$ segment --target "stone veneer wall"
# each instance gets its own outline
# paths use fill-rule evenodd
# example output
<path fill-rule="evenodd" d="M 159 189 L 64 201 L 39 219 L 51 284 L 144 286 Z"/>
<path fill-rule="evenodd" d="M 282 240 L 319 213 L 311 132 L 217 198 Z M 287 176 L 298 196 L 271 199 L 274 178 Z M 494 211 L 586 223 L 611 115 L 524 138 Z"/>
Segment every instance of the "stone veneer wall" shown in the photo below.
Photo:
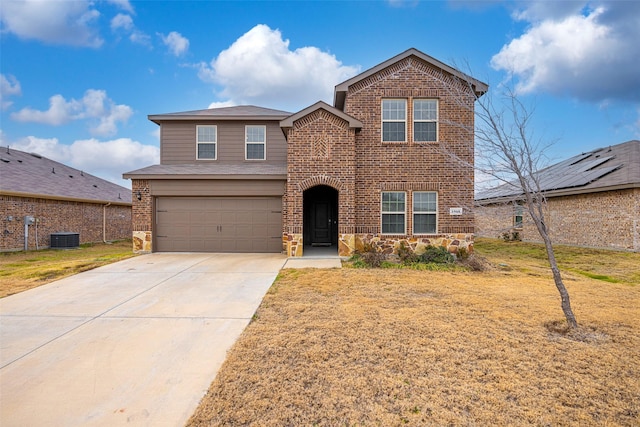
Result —
<path fill-rule="evenodd" d="M 343 234 L 339 236 L 339 256 L 350 256 L 357 252 L 362 252 L 367 244 L 374 245 L 378 251 L 387 254 L 396 254 L 402 243 L 419 255 L 425 252 L 426 247 L 431 246 L 440 246 L 445 248 L 451 253 L 456 254 L 459 249 L 464 249 L 469 252 L 473 252 L 473 234 L 436 235 L 428 237 L 389 238 L 385 236 L 369 234 L 360 234 L 356 235 L 348 234 Z"/>
<path fill-rule="evenodd" d="M 132 179 L 132 223 L 133 251 L 137 253 L 148 253 L 152 252 L 152 230 L 153 208 L 153 199 L 150 193 L 149 180 L 142 180 Z M 141 195 L 141 200 L 136 199 L 139 191 Z"/>
<path fill-rule="evenodd" d="M 640 188 L 613 191 L 547 198 L 546 217 L 547 223 L 553 242 L 557 244 L 625 250 L 640 252 Z M 503 232 L 512 228 L 513 207 L 504 205 L 491 205 L 478 208 L 476 215 L 476 227 L 478 236 L 497 237 Z M 533 223 L 525 209 L 524 222 L 521 232 L 523 240 L 539 242 L 541 241 Z"/>
<path fill-rule="evenodd" d="M 29 226 L 28 248 L 33 249 L 50 247 L 50 234 L 61 232 L 78 232 L 80 244 L 96 242 L 127 239 L 131 237 L 131 221 L 132 207 L 127 205 L 111 205 L 105 208 L 106 203 L 94 203 L 14 196 L 0 195 L 0 221 L 2 225 L 0 236 L 0 251 L 24 250 L 24 216 L 33 216 L 37 221 L 37 231 L 38 239 L 36 243 L 36 225 Z M 106 212 L 106 235 L 103 237 L 103 216 Z"/>

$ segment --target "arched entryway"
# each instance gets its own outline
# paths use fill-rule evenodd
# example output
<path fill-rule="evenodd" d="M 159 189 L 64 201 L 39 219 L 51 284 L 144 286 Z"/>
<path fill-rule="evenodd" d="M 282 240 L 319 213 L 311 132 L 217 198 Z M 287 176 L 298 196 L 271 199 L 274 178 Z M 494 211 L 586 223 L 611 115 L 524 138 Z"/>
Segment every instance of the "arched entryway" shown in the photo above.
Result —
<path fill-rule="evenodd" d="M 303 238 L 304 248 L 303 253 L 306 255 L 313 251 L 314 248 L 325 248 L 329 250 L 337 252 L 338 236 L 338 191 L 331 187 L 324 185 L 319 185 L 308 189 L 303 194 Z"/>

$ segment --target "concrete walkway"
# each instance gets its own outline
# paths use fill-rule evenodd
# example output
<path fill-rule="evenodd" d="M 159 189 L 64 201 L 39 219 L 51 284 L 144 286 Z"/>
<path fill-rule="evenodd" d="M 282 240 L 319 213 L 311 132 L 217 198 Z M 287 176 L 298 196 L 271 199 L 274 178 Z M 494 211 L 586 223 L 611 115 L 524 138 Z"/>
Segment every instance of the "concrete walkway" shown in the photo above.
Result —
<path fill-rule="evenodd" d="M 124 425 L 149 426 L 182 426 L 195 409 L 225 359 L 226 353 L 247 325 L 287 258 L 281 254 L 152 254 L 137 257 L 73 276 L 0 300 L 0 426 L 113 426 Z"/>

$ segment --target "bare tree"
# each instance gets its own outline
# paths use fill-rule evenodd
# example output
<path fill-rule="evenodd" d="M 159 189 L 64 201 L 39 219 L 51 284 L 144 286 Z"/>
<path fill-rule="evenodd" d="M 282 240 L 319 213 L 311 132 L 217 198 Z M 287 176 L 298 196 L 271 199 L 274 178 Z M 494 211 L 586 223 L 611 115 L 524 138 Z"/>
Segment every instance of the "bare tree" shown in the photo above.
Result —
<path fill-rule="evenodd" d="M 561 298 L 561 306 L 569 327 L 577 329 L 577 322 L 571 306 L 569 294 L 562 280 L 545 216 L 546 201 L 544 191 L 543 176 L 540 172 L 546 162 L 545 151 L 551 144 L 544 144 L 539 140 L 534 139 L 531 120 L 535 109 L 526 106 L 511 87 L 504 85 L 500 86 L 501 93 L 477 93 L 473 78 L 454 78 L 442 74 L 441 78 L 449 80 L 449 85 L 452 89 L 451 98 L 462 107 L 474 112 L 475 122 L 473 128 L 462 129 L 469 135 L 473 135 L 475 140 L 475 151 L 470 155 L 461 156 L 441 144 L 438 149 L 446 151 L 448 156 L 464 168 L 474 170 L 492 178 L 501 184 L 502 194 L 512 195 L 511 201 L 522 201 L 545 246 L 548 260 L 555 284 Z M 446 124 L 460 126 L 452 121 Z"/>
<path fill-rule="evenodd" d="M 482 171 L 501 180 L 506 181 L 504 185 L 513 187 L 522 199 L 527 210 L 544 244 L 555 285 L 561 297 L 561 306 L 567 322 L 570 328 L 576 328 L 578 325 L 570 303 L 570 297 L 561 276 L 549 231 L 545 219 L 545 208 L 546 202 L 541 172 L 545 149 L 550 145 L 544 145 L 534 139 L 531 127 L 531 120 L 534 110 L 523 104 L 515 92 L 509 88 L 505 88 L 499 106 L 496 106 L 492 95 L 476 99 L 476 129 L 475 133 L 476 147 L 482 160 L 478 164 Z"/>

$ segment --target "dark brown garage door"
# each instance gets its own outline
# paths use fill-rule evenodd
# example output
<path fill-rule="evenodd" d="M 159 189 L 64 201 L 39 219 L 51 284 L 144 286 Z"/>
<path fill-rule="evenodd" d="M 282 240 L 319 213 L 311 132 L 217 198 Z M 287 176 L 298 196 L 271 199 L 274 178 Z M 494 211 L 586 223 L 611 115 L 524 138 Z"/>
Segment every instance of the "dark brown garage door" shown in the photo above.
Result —
<path fill-rule="evenodd" d="M 170 251 L 187 252 L 282 252 L 282 201 L 280 197 L 158 197 L 156 201 L 156 239 L 155 250 L 162 252 Z"/>

